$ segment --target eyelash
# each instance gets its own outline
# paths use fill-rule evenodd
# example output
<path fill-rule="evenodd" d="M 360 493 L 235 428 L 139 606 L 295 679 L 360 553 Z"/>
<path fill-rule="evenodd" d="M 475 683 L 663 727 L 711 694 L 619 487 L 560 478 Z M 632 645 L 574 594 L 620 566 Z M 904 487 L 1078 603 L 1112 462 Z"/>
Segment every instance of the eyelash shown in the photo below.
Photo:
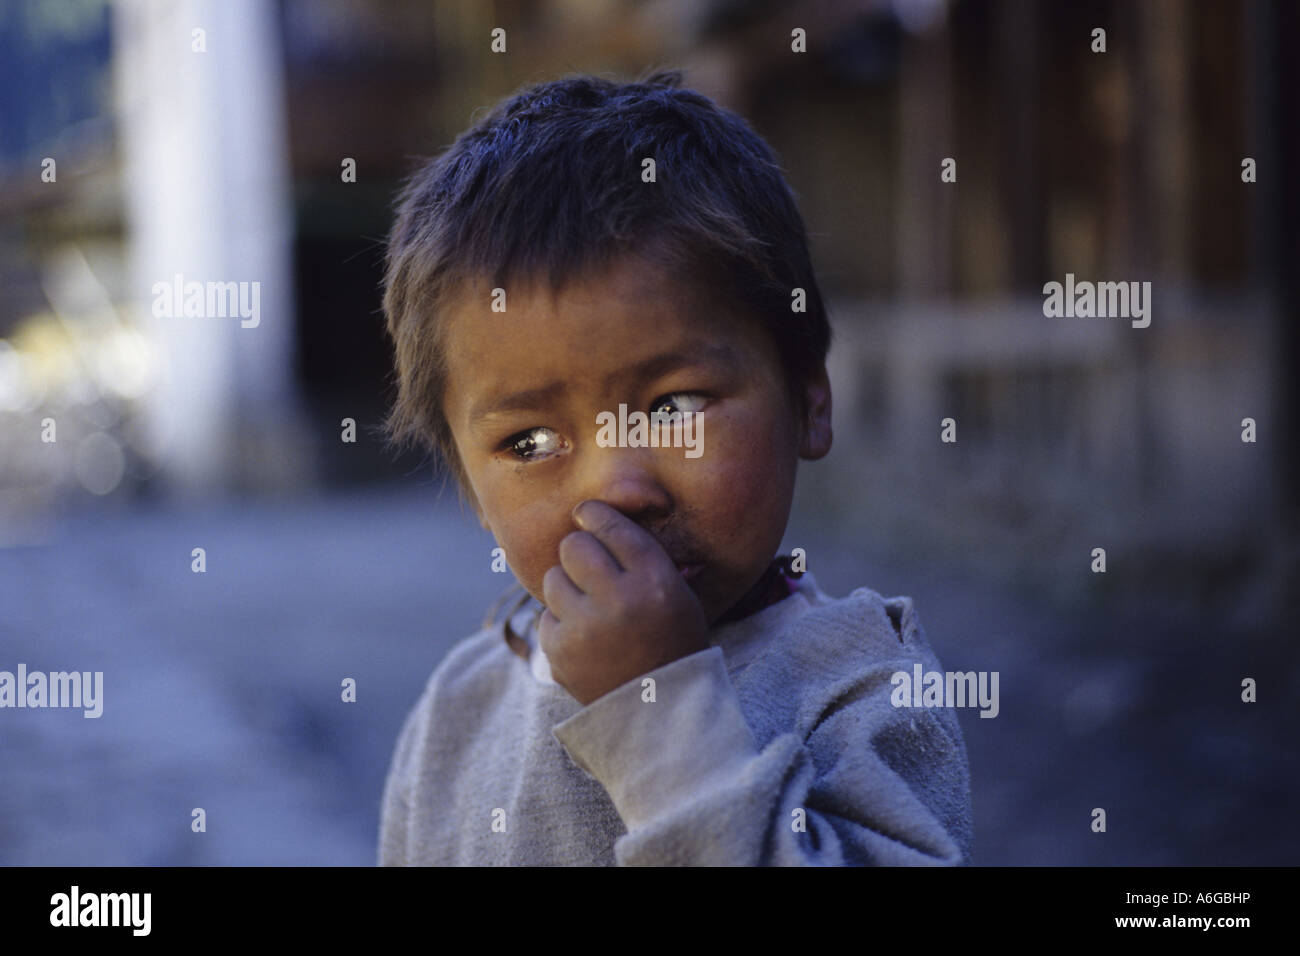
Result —
<path fill-rule="evenodd" d="M 519 463 L 530 463 L 541 460 L 522 456 L 516 453 L 514 449 L 517 445 L 537 431 L 549 430 L 542 426 L 536 426 L 513 434 L 503 440 L 498 449 Z M 664 400 L 688 395 L 699 398 L 708 398 L 704 393 L 692 391 L 676 391 L 663 394 L 652 403 L 650 413 L 658 409 L 664 404 Z"/>

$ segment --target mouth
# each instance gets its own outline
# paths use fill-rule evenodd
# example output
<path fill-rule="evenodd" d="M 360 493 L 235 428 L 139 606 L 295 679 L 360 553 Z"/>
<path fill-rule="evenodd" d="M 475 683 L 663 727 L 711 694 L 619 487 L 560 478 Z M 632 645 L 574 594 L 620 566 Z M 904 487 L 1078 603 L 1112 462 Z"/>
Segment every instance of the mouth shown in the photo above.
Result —
<path fill-rule="evenodd" d="M 689 581 L 696 577 L 704 568 L 703 563 L 697 562 L 675 562 L 676 567 L 681 575 L 685 580 Z"/>

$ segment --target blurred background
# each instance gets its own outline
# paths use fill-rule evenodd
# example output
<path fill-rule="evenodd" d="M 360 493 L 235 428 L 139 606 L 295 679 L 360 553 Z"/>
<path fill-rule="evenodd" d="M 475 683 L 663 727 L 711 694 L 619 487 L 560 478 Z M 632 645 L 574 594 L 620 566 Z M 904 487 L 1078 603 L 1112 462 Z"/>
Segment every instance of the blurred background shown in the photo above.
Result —
<path fill-rule="evenodd" d="M 974 782 L 978 864 L 1293 864 L 1297 862 L 1298 526 L 1296 342 L 1300 7 L 1286 0 L 1198 3 L 1187 0 L 843 0 L 817 3 L 722 0 L 120 0 L 0 0 L 0 669 L 104 671 L 104 716 L 88 721 L 77 710 L 0 710 L 0 864 L 368 864 L 374 861 L 380 790 L 399 727 L 434 666 L 509 583 L 490 569 L 492 541 L 421 460 L 386 455 L 374 433 L 391 398 L 390 357 L 379 310 L 384 240 L 399 179 L 519 85 L 581 71 L 629 80 L 651 65 L 680 67 L 690 85 L 745 116 L 778 152 L 802 206 L 833 323 L 834 451 L 804 468 L 785 548 L 802 547 L 823 590 L 909 594 L 944 666 L 1001 673 L 999 718 L 961 711 Z M 1044 317 L 1042 286 L 1071 272 L 1080 279 L 1152 282 L 1152 323 Z M 154 282 L 259 281 L 261 322 L 154 316 Z M 957 420 L 957 444 L 938 441 L 943 417 Z M 1107 833 L 1090 832 L 1093 807 L 1107 809 Z M 1243 678 L 1258 680 L 1258 703 L 1241 702 Z M 791 53 L 793 28 L 807 30 L 807 53 Z M 490 51 L 493 28 L 507 30 L 507 53 Z M 957 159 L 957 182 L 939 182 L 946 157 Z M 207 832 L 190 831 L 194 807 L 206 810 Z M 1257 442 L 1242 442 L 1242 418 L 1257 422 Z M 341 701 L 343 679 L 356 680 L 356 703 Z M 1106 548 L 1106 573 L 1092 572 L 1095 547 Z"/>

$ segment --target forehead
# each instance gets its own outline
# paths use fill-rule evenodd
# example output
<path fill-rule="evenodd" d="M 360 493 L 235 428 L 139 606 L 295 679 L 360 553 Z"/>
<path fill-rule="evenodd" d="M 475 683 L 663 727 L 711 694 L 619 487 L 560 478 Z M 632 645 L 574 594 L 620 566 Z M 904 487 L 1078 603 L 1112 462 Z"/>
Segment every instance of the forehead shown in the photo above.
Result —
<path fill-rule="evenodd" d="M 552 336 L 593 333 L 592 338 L 601 340 L 638 335 L 642 324 L 662 324 L 666 319 L 698 319 L 715 297 L 701 283 L 681 280 L 662 266 L 637 258 L 624 256 L 605 267 L 572 279 L 557 290 L 538 278 L 512 282 L 506 289 L 490 289 L 481 278 L 464 287 L 451 310 L 451 331 L 465 349 L 494 337 L 497 346 L 508 346 L 511 342 L 496 338 L 503 332 L 511 332 L 510 341 L 529 338 L 528 333 L 547 331 Z M 600 319 L 598 329 L 578 328 Z"/>
<path fill-rule="evenodd" d="M 636 258 L 624 258 L 597 272 L 571 282 L 554 293 L 544 281 L 514 285 L 495 296 L 505 311 L 493 311 L 494 291 L 482 282 L 467 286 L 444 317 L 443 344 L 447 366 L 447 403 L 495 390 L 516 389 L 532 381 L 562 379 L 577 384 L 658 351 L 726 345 L 741 355 L 762 351 L 766 336 L 753 320 L 699 282 L 678 281 L 664 267 Z"/>

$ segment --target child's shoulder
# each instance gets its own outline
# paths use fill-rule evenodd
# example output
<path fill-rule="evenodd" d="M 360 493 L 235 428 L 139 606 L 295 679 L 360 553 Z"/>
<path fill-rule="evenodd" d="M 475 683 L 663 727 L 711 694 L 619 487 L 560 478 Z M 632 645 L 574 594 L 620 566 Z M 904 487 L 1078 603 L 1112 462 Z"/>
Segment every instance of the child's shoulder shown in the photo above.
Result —
<path fill-rule="evenodd" d="M 843 597 L 832 597 L 823 592 L 811 574 L 805 574 L 797 585 L 797 593 L 805 598 L 808 606 L 805 612 L 829 625 L 821 631 L 832 638 L 851 641 L 870 653 L 892 657 L 905 653 L 929 654 L 930 648 L 912 597 L 904 595 L 885 596 L 868 586 L 857 587 Z M 805 630 L 811 621 L 805 621 Z"/>
<path fill-rule="evenodd" d="M 926 671 L 938 669 L 938 661 L 921 626 L 912 597 L 901 595 L 886 597 L 868 586 L 858 587 L 842 597 L 833 597 L 822 591 L 810 574 L 804 573 L 791 596 L 721 638 L 731 674 L 746 713 L 773 733 L 804 725 L 851 697 L 860 707 L 875 706 L 882 690 L 887 703 L 889 684 L 879 678 L 921 664 Z M 865 696 L 857 691 L 869 687 Z"/>
<path fill-rule="evenodd" d="M 472 634 L 457 641 L 435 667 L 426 682 L 423 698 L 428 699 L 436 694 L 444 696 L 453 692 L 459 695 L 489 694 L 501 691 L 511 681 L 513 666 L 518 661 L 506 641 L 501 622 L 484 626 Z"/>
<path fill-rule="evenodd" d="M 476 705 L 516 701 L 519 695 L 512 692 L 514 682 L 519 679 L 518 661 L 506 643 L 502 625 L 486 626 L 455 643 L 429 675 L 418 698 L 409 711 L 403 723 L 395 753 L 395 767 L 404 767 L 418 753 L 425 752 L 437 739 L 443 745 L 472 736 L 492 708 Z"/>

